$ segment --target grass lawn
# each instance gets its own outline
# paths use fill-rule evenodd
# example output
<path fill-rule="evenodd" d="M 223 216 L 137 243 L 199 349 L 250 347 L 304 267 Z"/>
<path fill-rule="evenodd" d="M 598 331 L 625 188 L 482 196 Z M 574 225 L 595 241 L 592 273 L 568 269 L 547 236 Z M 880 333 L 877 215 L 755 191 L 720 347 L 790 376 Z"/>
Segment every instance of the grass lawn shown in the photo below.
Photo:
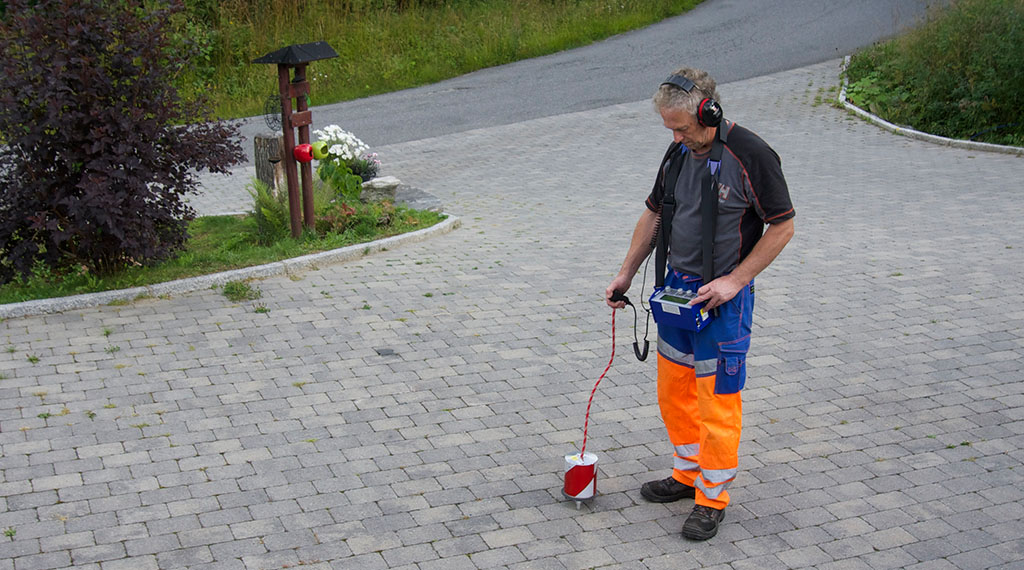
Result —
<path fill-rule="evenodd" d="M 190 237 L 183 252 L 176 258 L 148 267 L 134 266 L 112 275 L 99 277 L 85 271 L 56 275 L 42 270 L 26 281 L 10 283 L 0 286 L 0 304 L 136 287 L 264 264 L 309 254 L 332 250 L 430 227 L 446 218 L 443 214 L 399 207 L 386 226 L 370 229 L 365 226 L 357 226 L 342 232 L 329 232 L 319 236 L 309 233 L 296 239 L 290 237 L 279 239 L 268 245 L 260 245 L 256 237 L 255 221 L 250 216 L 213 216 L 196 218 L 190 225 Z"/>

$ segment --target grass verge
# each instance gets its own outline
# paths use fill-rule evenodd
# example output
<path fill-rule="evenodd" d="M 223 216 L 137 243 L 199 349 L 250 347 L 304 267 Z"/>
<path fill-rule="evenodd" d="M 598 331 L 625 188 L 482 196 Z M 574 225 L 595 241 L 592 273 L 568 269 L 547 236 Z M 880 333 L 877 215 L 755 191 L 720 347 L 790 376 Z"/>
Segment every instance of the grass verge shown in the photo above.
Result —
<path fill-rule="evenodd" d="M 958 0 L 943 8 L 934 10 L 924 24 L 892 40 L 873 46 L 854 55 L 846 72 L 848 82 L 847 95 L 850 102 L 898 125 L 906 125 L 920 131 L 951 138 L 968 139 L 997 144 L 1024 146 L 1024 0 Z"/>
<path fill-rule="evenodd" d="M 112 275 L 99 277 L 83 271 L 62 275 L 53 275 L 41 270 L 28 280 L 13 282 L 0 286 L 0 304 L 136 287 L 263 264 L 368 242 L 429 227 L 445 219 L 443 214 L 399 207 L 387 227 L 372 235 L 356 230 L 328 233 L 319 237 L 311 232 L 297 239 L 288 237 L 267 245 L 259 245 L 256 236 L 255 221 L 249 216 L 213 216 L 196 218 L 190 225 L 190 237 L 185 249 L 177 258 L 147 267 L 131 267 Z"/>
<path fill-rule="evenodd" d="M 251 64 L 253 59 L 287 45 L 324 40 L 338 52 L 339 58 L 318 61 L 310 66 L 311 103 L 321 105 L 427 84 L 481 69 L 584 45 L 623 32 L 645 26 L 692 9 L 701 0 L 518 0 L 510 3 L 473 0 L 424 1 L 312 0 L 297 2 L 290 0 L 232 0 L 218 3 L 202 0 L 190 0 L 189 20 L 182 33 L 207 45 L 188 76 L 181 80 L 183 93 L 203 93 L 211 96 L 217 116 L 231 118 L 263 114 L 263 106 L 268 96 L 277 92 L 276 66 Z"/>

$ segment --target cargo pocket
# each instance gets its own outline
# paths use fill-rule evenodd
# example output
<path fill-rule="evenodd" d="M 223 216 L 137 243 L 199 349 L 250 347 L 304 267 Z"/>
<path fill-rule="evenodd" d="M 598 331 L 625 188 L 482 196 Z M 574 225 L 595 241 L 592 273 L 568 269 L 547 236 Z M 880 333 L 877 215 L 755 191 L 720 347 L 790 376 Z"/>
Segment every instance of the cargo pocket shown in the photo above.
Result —
<path fill-rule="evenodd" d="M 739 392 L 744 386 L 746 374 L 746 358 L 750 343 L 750 337 L 746 336 L 737 340 L 719 344 L 719 357 L 715 383 L 715 394 L 731 394 Z"/>

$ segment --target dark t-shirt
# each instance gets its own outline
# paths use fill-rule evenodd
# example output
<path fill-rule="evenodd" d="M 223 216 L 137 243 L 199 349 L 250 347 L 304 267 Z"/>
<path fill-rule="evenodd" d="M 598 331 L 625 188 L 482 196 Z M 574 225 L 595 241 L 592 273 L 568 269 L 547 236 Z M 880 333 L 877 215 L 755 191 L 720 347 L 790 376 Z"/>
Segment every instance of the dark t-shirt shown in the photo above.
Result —
<path fill-rule="evenodd" d="M 715 277 L 730 273 L 748 255 L 762 235 L 765 223 L 777 223 L 794 217 L 795 213 L 781 168 L 781 161 L 773 149 L 754 133 L 734 123 L 725 121 L 721 127 L 728 130 L 727 142 L 722 154 L 722 168 L 718 183 L 719 209 L 715 239 Z M 710 152 L 698 156 L 680 145 L 677 156 L 671 159 L 684 161 L 674 187 L 676 204 L 671 229 L 669 264 L 674 270 L 693 275 L 701 275 L 701 226 L 700 205 L 701 187 Z M 653 211 L 659 212 L 665 186 L 663 182 L 669 167 L 669 160 L 665 160 L 645 205 Z M 673 153 L 673 144 L 666 156 Z"/>

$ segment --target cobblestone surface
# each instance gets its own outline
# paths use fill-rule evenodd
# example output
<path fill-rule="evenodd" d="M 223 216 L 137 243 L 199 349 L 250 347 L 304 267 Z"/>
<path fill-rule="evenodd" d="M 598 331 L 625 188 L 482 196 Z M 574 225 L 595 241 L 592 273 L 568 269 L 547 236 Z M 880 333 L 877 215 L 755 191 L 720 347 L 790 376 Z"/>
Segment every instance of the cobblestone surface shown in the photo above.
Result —
<path fill-rule="evenodd" d="M 656 506 L 639 498 L 640 483 L 667 475 L 672 454 L 657 413 L 652 362 L 637 363 L 630 354 L 631 314 L 619 312 L 616 361 L 595 396 L 587 448 L 600 455 L 599 497 L 579 510 L 561 497 L 563 457 L 580 443 L 587 398 L 611 351 L 611 318 L 601 293 L 619 265 L 668 135 L 646 101 L 382 147 L 385 170 L 439 198 L 464 224 L 452 233 L 351 262 L 252 283 L 263 292 L 257 302 L 232 303 L 216 290 L 0 322 L 0 481 L 0 570 L 187 568 L 229 570 L 309 569 L 644 568 L 1010 569 L 1024 567 L 1024 293 L 1014 284 L 1024 280 L 1019 157 L 944 147 L 892 135 L 821 101 L 834 93 L 839 62 L 828 63 L 721 86 L 726 114 L 758 132 L 779 151 L 797 208 L 797 234 L 783 255 L 760 277 L 739 475 L 720 534 L 702 544 L 678 536 L 690 502 Z M 240 174 L 208 181 L 202 212 L 233 211 L 246 200 Z"/>

